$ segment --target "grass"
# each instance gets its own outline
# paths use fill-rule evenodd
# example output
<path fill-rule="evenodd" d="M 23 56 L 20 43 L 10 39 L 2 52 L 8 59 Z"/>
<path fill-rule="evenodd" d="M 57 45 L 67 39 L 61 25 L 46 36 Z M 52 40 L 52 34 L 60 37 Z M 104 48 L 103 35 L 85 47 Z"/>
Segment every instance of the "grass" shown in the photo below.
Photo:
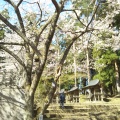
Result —
<path fill-rule="evenodd" d="M 113 97 L 108 97 L 105 99 L 102 100 L 104 101 L 91 101 L 92 103 L 96 103 L 107 104 L 120 104 L 120 95 L 117 95 Z M 80 103 L 84 103 L 82 104 L 87 103 L 89 103 L 90 101 L 86 99 L 86 96 L 84 95 L 80 95 Z"/>

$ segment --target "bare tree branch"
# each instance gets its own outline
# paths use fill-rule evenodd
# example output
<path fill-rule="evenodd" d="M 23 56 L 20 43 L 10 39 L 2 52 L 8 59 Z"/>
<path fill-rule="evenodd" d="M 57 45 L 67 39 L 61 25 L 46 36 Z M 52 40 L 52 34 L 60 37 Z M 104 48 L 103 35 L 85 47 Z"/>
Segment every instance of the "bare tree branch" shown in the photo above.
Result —
<path fill-rule="evenodd" d="M 80 19 L 75 10 L 72 11 L 75 13 L 75 14 L 78 20 L 82 25 L 86 27 L 86 26 Z"/>
<path fill-rule="evenodd" d="M 74 34 L 82 32 L 84 32 L 80 30 L 75 32 L 71 30 L 64 30 L 59 26 L 57 24 L 57 27 L 60 31 L 61 29 L 61 32 Z"/>
<path fill-rule="evenodd" d="M 91 19 L 88 24 L 86 28 L 87 29 L 92 22 L 97 11 L 99 6 L 99 4 L 94 6 L 93 13 Z"/>
<path fill-rule="evenodd" d="M 60 9 L 58 4 L 56 0 L 52 0 L 52 4 L 53 3 L 55 7 L 57 12 L 59 12 Z"/>
<path fill-rule="evenodd" d="M 26 68 L 26 67 L 23 61 L 15 54 L 6 47 L 4 45 L 0 45 L 0 48 L 7 52 L 8 53 L 16 59 L 20 64 L 20 65 L 24 67 L 25 70 Z"/>
<path fill-rule="evenodd" d="M 24 0 L 20 0 L 18 4 L 17 5 L 17 9 L 23 1 Z"/>
<path fill-rule="evenodd" d="M 77 36 L 74 36 L 71 41 L 71 42 L 67 48 L 66 49 L 64 53 L 62 58 L 61 59 L 59 63 L 60 66 L 62 66 L 66 58 L 71 47 L 76 40 L 85 33 L 88 31 L 86 30 L 82 32 Z"/>
<path fill-rule="evenodd" d="M 30 4 L 36 4 L 38 2 L 34 2 L 22 1 Z"/>
<path fill-rule="evenodd" d="M 19 7 L 19 6 L 22 2 L 24 0 L 20 0 L 17 6 L 15 5 L 13 1 L 9 0 L 6 0 L 8 3 L 12 5 L 15 11 L 18 18 L 18 20 L 22 30 L 22 33 L 25 34 L 25 30 L 22 17 L 21 18 L 21 14 L 18 7 Z"/>
<path fill-rule="evenodd" d="M 36 38 L 36 41 L 37 43 L 41 35 L 44 30 L 51 22 L 53 18 L 53 16 L 49 18 L 46 22 L 40 29 L 38 34 Z"/>
<path fill-rule="evenodd" d="M 42 10 L 39 3 L 37 1 L 37 4 L 39 8 L 41 15 L 40 13 L 40 17 L 37 22 L 37 23 L 41 22 L 42 18 Z"/>
<path fill-rule="evenodd" d="M 79 8 L 67 9 L 63 9 L 63 11 L 61 12 L 68 11 L 74 11 L 78 10 L 82 11 L 80 10 L 92 9 L 92 7 L 88 7 L 90 8 Z"/>
<path fill-rule="evenodd" d="M 8 42 L 0 42 L 0 45 L 15 45 L 24 46 L 24 44 L 22 43 Z"/>

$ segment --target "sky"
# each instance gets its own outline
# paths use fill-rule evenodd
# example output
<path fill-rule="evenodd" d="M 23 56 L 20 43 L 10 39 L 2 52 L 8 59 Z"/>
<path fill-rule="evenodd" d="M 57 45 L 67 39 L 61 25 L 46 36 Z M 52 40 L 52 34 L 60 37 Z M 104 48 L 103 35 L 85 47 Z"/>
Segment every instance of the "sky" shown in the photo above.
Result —
<path fill-rule="evenodd" d="M 29 4 L 30 0 L 25 0 L 25 2 L 21 2 L 23 3 L 19 6 L 19 8 L 23 17 L 26 13 L 30 13 L 35 12 L 38 14 L 40 14 L 40 10 L 38 10 L 39 8 L 37 4 L 36 3 L 34 4 Z M 55 9 L 53 5 L 52 4 L 51 0 L 32 0 L 32 2 L 30 3 L 39 2 L 40 4 L 41 9 L 45 12 L 51 13 L 54 12 L 54 8 Z M 17 21 L 17 18 L 14 11 L 14 8 L 9 5 L 8 3 L 3 0 L 0 0 L 0 12 L 4 10 L 4 9 L 8 9 L 10 17 L 11 15 L 12 17 L 13 18 L 9 21 Z M 17 4 L 19 0 L 12 0 Z"/>
<path fill-rule="evenodd" d="M 41 7 L 44 6 L 44 9 L 46 6 L 54 7 L 52 6 L 52 4 L 51 4 L 51 0 L 32 0 L 32 2 L 30 3 L 39 2 L 41 6 Z M 0 0 L 0 11 L 3 10 L 4 8 L 8 8 L 9 10 L 11 9 L 9 9 L 10 7 L 4 0 Z M 30 2 L 30 0 L 25 0 L 26 2 L 23 2 L 22 5 L 27 5 L 27 2 Z M 13 0 L 14 2 L 18 3 L 17 1 L 19 1 L 19 0 Z M 28 6 L 26 6 L 26 9 L 29 9 L 30 10 L 31 8 L 28 7 Z M 32 7 L 34 4 L 31 4 Z M 49 8 L 47 7 L 46 9 Z M 32 8 L 33 9 L 33 8 Z M 35 9 L 35 8 L 34 8 Z"/>
<path fill-rule="evenodd" d="M 30 13 L 37 12 L 35 13 L 39 15 L 40 14 L 40 10 L 38 10 L 39 8 L 37 4 L 29 4 L 30 0 L 24 0 L 26 1 L 22 3 L 19 8 L 21 12 L 22 16 L 26 15 L 26 13 Z M 55 9 L 54 5 L 52 4 L 51 0 L 32 0 L 32 2 L 30 3 L 39 2 L 40 4 L 40 6 L 43 12 L 43 14 L 45 13 L 49 13 L 49 15 L 53 13 Z M 11 7 L 8 3 L 3 0 L 0 0 L 0 12 L 4 10 L 4 9 L 8 9 L 10 17 L 11 16 L 13 17 L 9 20 L 11 21 L 14 21 L 15 24 L 17 20 L 17 18 L 14 11 L 13 7 Z M 19 0 L 11 0 L 13 1 L 17 4 Z M 70 7 L 70 3 L 69 3 L 65 6 L 68 8 Z M 58 3 L 60 0 L 57 0 Z M 47 19 L 47 16 L 46 17 Z"/>

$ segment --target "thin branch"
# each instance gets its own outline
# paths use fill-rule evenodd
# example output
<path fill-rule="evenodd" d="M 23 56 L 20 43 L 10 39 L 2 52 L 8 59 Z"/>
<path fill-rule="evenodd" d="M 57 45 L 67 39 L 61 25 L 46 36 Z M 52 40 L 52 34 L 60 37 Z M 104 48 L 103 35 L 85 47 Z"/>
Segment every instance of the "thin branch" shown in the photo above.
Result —
<path fill-rule="evenodd" d="M 59 63 L 60 66 L 62 66 L 66 58 L 71 47 L 76 40 L 85 33 L 88 31 L 86 30 L 82 32 L 77 36 L 74 36 L 72 39 L 70 44 L 69 45 L 66 49 Z"/>
<path fill-rule="evenodd" d="M 80 30 L 75 32 L 74 32 L 71 30 L 66 30 L 66 31 L 61 28 L 61 27 L 57 25 L 57 28 L 62 32 L 74 34 L 84 32 Z"/>
<path fill-rule="evenodd" d="M 15 10 L 15 11 L 17 15 L 19 22 L 20 25 L 22 30 L 22 33 L 25 34 L 25 30 L 22 17 L 21 18 L 21 14 L 18 8 Z"/>
<path fill-rule="evenodd" d="M 39 3 L 38 2 L 34 2 L 22 1 L 29 4 L 37 4 L 40 10 L 40 14 L 41 12 L 40 16 L 39 20 L 38 18 L 37 24 L 40 20 L 41 22 L 42 16 L 42 10 Z"/>
<path fill-rule="evenodd" d="M 93 14 L 90 21 L 89 22 L 86 28 L 87 29 L 93 20 L 96 13 L 98 9 L 99 5 L 100 4 L 96 5 L 95 6 L 93 10 Z"/>
<path fill-rule="evenodd" d="M 22 30 L 22 33 L 25 34 L 25 30 L 22 17 L 18 7 L 19 7 L 19 6 L 22 2 L 24 0 L 20 0 L 17 6 L 15 5 L 13 1 L 9 0 L 6 0 L 8 3 L 12 5 L 15 11 L 18 18 L 18 20 Z"/>
<path fill-rule="evenodd" d="M 40 28 L 38 36 L 35 38 L 38 39 L 40 38 L 40 36 L 46 27 L 50 24 L 52 20 L 54 15 L 53 16 L 49 18 L 45 24 Z"/>
<path fill-rule="evenodd" d="M 75 14 L 78 20 L 82 25 L 86 27 L 86 26 L 80 19 L 76 12 L 76 10 L 82 10 L 84 8 L 80 9 L 65 9 L 62 11 L 71 11 L 72 13 L 72 10 Z"/>
<path fill-rule="evenodd" d="M 39 3 L 37 1 L 37 4 L 39 8 L 41 15 L 40 13 L 40 17 L 37 22 L 38 24 L 40 20 L 41 23 L 42 17 L 42 10 Z"/>
<path fill-rule="evenodd" d="M 8 42 L 0 42 L 0 45 L 15 45 L 24 46 L 24 44 L 22 43 Z"/>
<path fill-rule="evenodd" d="M 4 45 L 0 45 L 0 48 L 7 52 L 8 53 L 12 56 L 18 61 L 21 66 L 23 66 L 26 70 L 26 67 L 23 61 L 15 54 L 6 47 Z"/>
<path fill-rule="evenodd" d="M 82 11 L 80 10 L 92 9 L 92 7 L 88 7 L 90 8 L 81 8 L 77 9 L 79 8 L 67 9 L 63 9 L 62 12 L 67 11 L 74 11 L 78 10 Z"/>
<path fill-rule="evenodd" d="M 30 4 L 36 4 L 38 2 L 34 2 L 22 1 Z"/>
<path fill-rule="evenodd" d="M 82 25 L 86 27 L 86 26 L 80 19 L 75 10 L 72 12 L 74 12 L 78 20 Z"/>
<path fill-rule="evenodd" d="M 51 16 L 45 24 L 40 28 L 38 36 L 35 38 L 38 39 L 40 38 L 40 36 L 46 27 L 51 23 L 52 19 L 54 19 L 54 15 L 52 16 Z M 58 6 L 57 2 L 54 0 L 52 0 L 53 4 L 57 4 Z M 60 10 L 60 7 L 58 5 L 59 8 Z M 63 7 L 62 5 L 61 9 Z M 54 3 L 55 1 L 56 3 Z"/>
<path fill-rule="evenodd" d="M 17 9 L 23 1 L 24 0 L 20 0 L 18 4 L 17 5 Z"/>

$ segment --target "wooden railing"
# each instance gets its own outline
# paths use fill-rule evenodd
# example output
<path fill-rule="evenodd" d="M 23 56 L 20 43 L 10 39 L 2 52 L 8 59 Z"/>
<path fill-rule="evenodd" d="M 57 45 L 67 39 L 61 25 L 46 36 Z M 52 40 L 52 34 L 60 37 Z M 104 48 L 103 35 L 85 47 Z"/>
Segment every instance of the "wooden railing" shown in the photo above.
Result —
<path fill-rule="evenodd" d="M 80 103 L 80 96 L 73 96 L 71 100 L 68 96 L 66 96 L 65 101 L 65 103 Z M 57 96 L 56 98 L 52 99 L 52 103 L 57 103 L 58 105 L 59 101 L 59 97 Z"/>
<path fill-rule="evenodd" d="M 103 93 L 99 92 L 94 92 L 94 94 L 90 94 L 89 92 L 89 94 L 85 94 L 86 97 L 84 98 L 88 101 L 103 101 Z M 65 97 L 65 103 L 80 103 L 80 95 L 78 96 L 73 95 L 72 97 L 68 96 Z M 52 103 L 55 104 L 53 103 L 59 104 L 59 96 L 56 96 L 56 98 L 52 99 Z"/>

